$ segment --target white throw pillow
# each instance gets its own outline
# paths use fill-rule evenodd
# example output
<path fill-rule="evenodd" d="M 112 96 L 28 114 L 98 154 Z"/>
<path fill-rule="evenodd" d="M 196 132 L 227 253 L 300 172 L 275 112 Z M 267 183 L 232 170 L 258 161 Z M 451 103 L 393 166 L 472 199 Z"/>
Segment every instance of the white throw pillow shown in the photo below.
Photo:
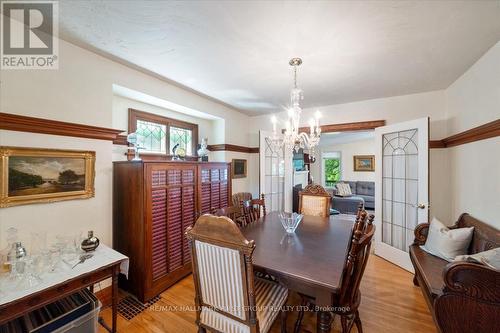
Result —
<path fill-rule="evenodd" d="M 340 182 L 336 184 L 337 190 L 337 195 L 340 196 L 348 196 L 352 195 L 352 192 L 349 184 Z"/>
<path fill-rule="evenodd" d="M 455 258 L 454 261 L 467 261 L 476 262 L 487 265 L 500 271 L 500 248 L 495 248 L 490 250 L 489 250 L 470 255 L 460 255 Z"/>
<path fill-rule="evenodd" d="M 425 251 L 448 261 L 452 261 L 457 256 L 466 254 L 472 238 L 474 227 L 451 229 L 445 226 L 442 222 L 435 218 L 433 218 L 430 225 L 426 242 L 421 248 Z"/>

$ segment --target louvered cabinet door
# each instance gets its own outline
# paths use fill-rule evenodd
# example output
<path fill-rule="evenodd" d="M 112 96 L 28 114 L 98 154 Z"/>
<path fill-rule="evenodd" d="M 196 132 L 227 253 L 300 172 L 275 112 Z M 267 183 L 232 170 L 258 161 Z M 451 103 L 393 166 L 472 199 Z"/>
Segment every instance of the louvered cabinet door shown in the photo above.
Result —
<path fill-rule="evenodd" d="M 151 265 L 152 279 L 153 281 L 163 277 L 168 273 L 167 250 L 167 226 L 166 222 L 167 218 L 167 191 L 165 187 L 166 185 L 166 170 L 151 170 L 151 254 Z"/>
<path fill-rule="evenodd" d="M 210 213 L 212 209 L 215 209 L 229 206 L 231 193 L 230 174 L 230 169 L 228 163 L 214 163 L 209 165 L 201 165 L 199 170 L 200 178 L 200 193 L 199 197 L 201 214 Z"/>
<path fill-rule="evenodd" d="M 148 221 L 150 226 L 150 273 L 146 285 L 146 295 L 155 295 L 174 283 L 191 271 L 190 259 L 190 252 L 188 242 L 184 234 L 187 228 L 194 224 L 196 211 L 196 165 L 168 163 L 150 163 L 148 169 L 150 176 L 150 189 L 151 201 Z"/>
<path fill-rule="evenodd" d="M 186 169 L 182 171 L 182 184 L 183 182 L 182 191 L 182 236 L 183 248 L 182 250 L 183 254 L 182 258 L 183 262 L 183 265 L 190 265 L 191 259 L 190 249 L 189 242 L 185 235 L 186 229 L 194 225 L 196 216 L 196 168 Z"/>

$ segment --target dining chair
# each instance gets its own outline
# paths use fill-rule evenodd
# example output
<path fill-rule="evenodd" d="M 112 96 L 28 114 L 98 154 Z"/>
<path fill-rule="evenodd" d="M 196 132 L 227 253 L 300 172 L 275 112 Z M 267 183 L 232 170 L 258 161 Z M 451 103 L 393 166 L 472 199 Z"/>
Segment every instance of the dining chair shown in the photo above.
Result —
<path fill-rule="evenodd" d="M 260 279 L 254 277 L 252 257 L 255 247 L 254 241 L 245 238 L 234 221 L 226 217 L 218 217 L 211 215 L 203 215 L 197 221 L 194 226 L 187 229 L 186 235 L 190 242 L 195 290 L 196 320 L 199 333 L 204 333 L 208 330 L 212 332 L 237 333 L 263 333 L 268 332 L 272 324 L 281 312 L 281 332 L 286 332 L 286 311 L 282 311 L 282 307 L 286 303 L 288 296 L 288 290 L 280 284 Z"/>
<path fill-rule="evenodd" d="M 243 211 L 245 218 L 246 224 L 252 223 L 257 220 L 262 216 L 266 216 L 266 212 L 265 197 L 262 193 L 260 199 L 253 199 L 241 202 L 241 206 L 243 207 Z"/>
<path fill-rule="evenodd" d="M 342 333 L 349 333 L 355 323 L 358 332 L 362 333 L 362 325 L 358 310 L 361 300 L 361 293 L 359 288 L 364 271 L 369 257 L 372 240 L 375 230 L 375 225 L 373 224 L 374 214 L 368 215 L 366 211 L 360 209 L 357 214 L 356 221 L 353 227 L 352 238 L 349 250 L 344 265 L 342 279 L 339 292 L 332 295 L 332 315 L 340 315 L 341 319 Z M 301 310 L 295 324 L 295 332 L 299 332 L 304 313 Z M 302 300 L 302 305 L 314 305 L 314 299 L 301 294 Z"/>
<path fill-rule="evenodd" d="M 248 192 L 239 192 L 232 195 L 232 205 L 235 206 L 240 206 L 242 201 L 252 200 L 252 194 Z"/>
<path fill-rule="evenodd" d="M 299 194 L 299 212 L 304 215 L 317 216 L 324 217 L 328 217 L 330 213 L 331 196 L 321 185 L 315 184 L 308 184 Z"/>
<path fill-rule="evenodd" d="M 212 211 L 212 215 L 219 216 L 225 216 L 236 222 L 239 227 L 241 227 L 245 225 L 245 219 L 240 206 L 227 206 L 229 207 L 225 207 L 217 209 L 213 209 Z"/>

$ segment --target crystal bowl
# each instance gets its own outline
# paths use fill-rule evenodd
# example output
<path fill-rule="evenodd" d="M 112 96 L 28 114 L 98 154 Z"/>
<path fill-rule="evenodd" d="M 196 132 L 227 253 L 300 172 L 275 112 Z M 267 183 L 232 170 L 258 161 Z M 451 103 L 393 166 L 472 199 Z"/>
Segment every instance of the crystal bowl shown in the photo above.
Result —
<path fill-rule="evenodd" d="M 282 212 L 279 214 L 279 218 L 283 227 L 287 233 L 294 233 L 301 221 L 303 217 L 303 215 L 295 213 L 292 213 Z"/>

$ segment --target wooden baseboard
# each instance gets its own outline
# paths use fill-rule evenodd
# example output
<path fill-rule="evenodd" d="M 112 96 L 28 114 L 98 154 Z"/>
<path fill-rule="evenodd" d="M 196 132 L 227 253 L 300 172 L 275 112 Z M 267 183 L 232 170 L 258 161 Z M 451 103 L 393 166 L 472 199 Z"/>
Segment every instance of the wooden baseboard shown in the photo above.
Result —
<path fill-rule="evenodd" d="M 107 287 L 102 289 L 96 292 L 95 291 L 95 296 L 99 299 L 102 304 L 103 309 L 105 307 L 111 306 L 112 300 L 112 290 L 111 286 L 109 286 Z"/>

